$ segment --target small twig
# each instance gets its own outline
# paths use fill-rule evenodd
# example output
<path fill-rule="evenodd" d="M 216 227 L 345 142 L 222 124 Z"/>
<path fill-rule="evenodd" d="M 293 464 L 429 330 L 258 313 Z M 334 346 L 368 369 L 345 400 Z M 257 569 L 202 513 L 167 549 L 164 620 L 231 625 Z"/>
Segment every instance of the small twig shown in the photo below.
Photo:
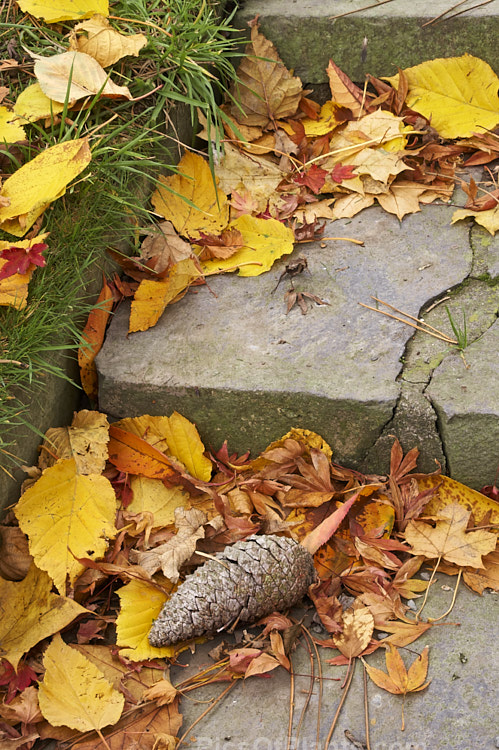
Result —
<path fill-rule="evenodd" d="M 324 745 L 324 750 L 328 750 L 330 741 L 334 732 L 339 715 L 341 711 L 343 705 L 346 699 L 351 683 L 355 669 L 355 665 L 356 659 L 354 658 L 352 666 L 350 670 L 350 674 L 347 682 L 341 699 L 334 717 L 329 731 Z"/>
<path fill-rule="evenodd" d="M 381 0 L 381 2 L 377 2 L 370 5 L 359 8 L 355 10 L 348 11 L 344 13 L 329 17 L 329 20 L 331 20 L 339 18 L 364 11 L 365 10 L 370 9 L 375 7 L 379 7 L 393 0 Z"/>
<path fill-rule="evenodd" d="M 490 4 L 494 0 L 484 0 L 484 2 L 479 3 L 468 8 L 462 10 L 448 17 L 440 20 L 446 21 L 457 17 L 474 9 Z M 460 3 L 459 3 L 453 7 L 458 7 Z M 439 20 L 434 24 L 442 22 Z M 452 6 L 449 10 L 452 10 Z M 447 14 L 450 11 L 446 11 Z"/>
<path fill-rule="evenodd" d="M 329 240 L 340 241 L 344 241 L 351 242 L 357 245 L 364 246 L 364 241 L 358 240 L 352 238 L 346 237 L 321 237 L 320 240 L 323 241 Z"/>
<path fill-rule="evenodd" d="M 12 359 L 0 359 L 0 364 L 12 364 L 20 367 L 24 369 L 29 369 L 29 365 L 20 361 Z"/>
<path fill-rule="evenodd" d="M 176 750 L 179 748 L 186 738 L 187 736 L 198 723 L 214 708 L 216 704 L 220 702 L 225 696 L 237 683 L 237 681 L 235 681 L 230 684 L 206 710 L 190 725 L 179 739 L 176 746 Z"/>
<path fill-rule="evenodd" d="M 444 335 L 438 335 L 434 333 L 419 325 L 414 324 L 399 317 L 386 312 L 377 308 L 372 307 L 359 302 L 358 304 L 368 309 L 382 314 L 386 316 L 396 320 L 428 334 L 447 343 L 455 344 L 459 343 L 449 338 Z"/>
<path fill-rule="evenodd" d="M 447 296 L 435 302 L 429 307 L 427 309 L 424 313 L 428 313 L 439 305 L 446 301 L 450 300 L 450 296 Z"/>
<path fill-rule="evenodd" d="M 232 266 L 228 268 L 223 268 L 212 271 L 202 273 L 199 278 L 218 274 L 233 271 L 245 266 L 252 265 L 262 266 L 263 264 L 260 262 L 252 262 L 248 261 Z"/>
<path fill-rule="evenodd" d="M 365 724 L 366 742 L 366 746 L 367 750 L 371 750 L 370 739 L 369 714 L 368 694 L 367 675 L 367 671 L 364 663 L 363 666 L 363 672 L 364 694 L 364 706 Z"/>
<path fill-rule="evenodd" d="M 377 302 L 414 321 L 418 323 L 423 323 L 425 327 L 426 327 L 432 330 L 436 333 L 440 335 L 445 336 L 442 332 L 432 326 L 416 317 L 406 313 L 390 304 L 374 296 L 370 297 Z"/>
<path fill-rule="evenodd" d="M 430 20 L 423 24 L 422 24 L 421 28 L 423 28 L 436 22 L 452 10 L 464 4 L 468 0 L 461 0 L 461 1 L 444 11 Z"/>

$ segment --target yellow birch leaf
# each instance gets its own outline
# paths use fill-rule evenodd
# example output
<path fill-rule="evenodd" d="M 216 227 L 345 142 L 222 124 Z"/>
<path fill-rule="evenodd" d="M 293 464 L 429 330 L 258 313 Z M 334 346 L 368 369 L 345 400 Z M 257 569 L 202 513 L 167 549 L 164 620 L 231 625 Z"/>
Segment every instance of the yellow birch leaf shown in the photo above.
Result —
<path fill-rule="evenodd" d="M 265 212 L 269 198 L 285 176 L 279 166 L 256 155 L 249 155 L 230 144 L 226 144 L 224 155 L 215 171 L 221 189 L 228 195 L 235 192 L 240 194 L 249 193 L 254 202 L 254 212 Z"/>
<path fill-rule="evenodd" d="M 435 487 L 439 487 L 424 508 L 424 516 L 438 515 L 445 506 L 458 503 L 473 513 L 475 526 L 479 526 L 484 516 L 488 515 L 488 523 L 499 524 L 499 505 L 495 500 L 447 476 L 431 474 L 417 479 L 419 492 Z"/>
<path fill-rule="evenodd" d="M 14 105 L 13 110 L 17 115 L 27 121 L 32 122 L 42 119 L 46 119 L 61 113 L 64 108 L 64 103 L 55 101 L 46 96 L 42 90 L 39 83 L 35 82 L 23 90 L 19 95 Z"/>
<path fill-rule="evenodd" d="M 121 647 L 120 654 L 132 661 L 171 657 L 180 651 L 176 646 L 154 647 L 149 644 L 148 635 L 154 620 L 157 618 L 168 596 L 157 588 L 145 582 L 137 580 L 133 580 L 118 590 L 121 606 L 116 623 L 116 644 Z"/>
<path fill-rule="evenodd" d="M 114 523 L 116 511 L 116 496 L 111 484 L 105 477 L 98 475 L 79 475 L 74 459 L 66 459 L 45 470 L 40 478 L 23 494 L 15 508 L 20 527 L 29 538 L 30 551 L 38 567 L 48 572 L 60 592 L 65 594 L 67 574 L 72 584 L 84 568 L 75 558 L 85 557 L 97 560 L 104 555 L 108 545 L 108 540 L 116 535 Z"/>
<path fill-rule="evenodd" d="M 124 35 L 113 28 L 104 16 L 96 14 L 88 20 L 76 25 L 71 36 L 70 49 L 85 53 L 91 56 L 104 68 L 109 66 L 126 56 L 138 56 L 140 51 L 148 42 L 147 38 L 142 34 Z"/>
<path fill-rule="evenodd" d="M 414 555 L 422 555 L 429 559 L 440 558 L 460 566 L 467 566 L 475 568 L 483 568 L 482 555 L 486 555 L 495 549 L 498 535 L 482 529 L 467 532 L 466 528 L 471 513 L 458 503 L 454 503 L 441 508 L 434 527 L 423 521 L 410 521 L 407 526 L 405 532 L 406 541 L 412 546 Z"/>
<path fill-rule="evenodd" d="M 499 205 L 494 208 L 483 211 L 474 211 L 470 209 L 457 209 L 452 216 L 451 224 L 453 224 L 460 220 L 470 217 L 474 218 L 475 222 L 484 227 L 493 236 L 499 229 Z"/>
<path fill-rule="evenodd" d="M 91 155 L 87 138 L 60 143 L 47 149 L 32 160 L 21 167 L 3 183 L 0 196 L 9 200 L 9 206 L 2 206 L 0 201 L 0 228 L 18 237 L 23 236 L 51 202 L 64 195 L 67 185 L 90 163 Z"/>
<path fill-rule="evenodd" d="M 48 451 L 42 451 L 38 465 L 42 470 L 52 465 L 59 459 L 75 458 L 78 474 L 99 474 L 104 471 L 108 453 L 107 446 L 109 439 L 109 424 L 106 415 L 96 411 L 82 410 L 74 415 L 71 426 L 67 427 L 50 428 L 46 431 L 44 445 Z"/>
<path fill-rule="evenodd" d="M 26 138 L 26 134 L 15 113 L 9 110 L 4 106 L 0 106 L 0 143 L 13 143 L 27 139 Z"/>
<path fill-rule="evenodd" d="M 180 460 L 186 468 L 189 474 L 204 481 L 210 481 L 212 470 L 212 462 L 204 454 L 205 449 L 195 425 L 177 412 L 173 412 L 168 420 L 165 432 L 165 436 L 168 443 L 168 449 L 169 453 Z"/>
<path fill-rule="evenodd" d="M 161 480 L 142 476 L 132 476 L 131 481 L 131 487 L 133 494 L 133 499 L 127 508 L 128 512 L 137 514 L 145 512 L 152 513 L 154 517 L 151 528 L 169 526 L 175 522 L 175 508 L 180 507 L 188 507 L 189 501 L 189 495 L 180 487 L 166 487 Z"/>
<path fill-rule="evenodd" d="M 25 578 L 19 582 L 11 582 L 0 578 L 0 599 L 1 603 L 0 632 L 0 657 L 8 660 L 15 669 L 24 653 L 28 652 L 34 645 L 65 627 L 75 618 L 87 610 L 73 600 L 51 593 L 52 582 L 48 574 L 32 564 Z"/>
<path fill-rule="evenodd" d="M 470 137 L 474 132 L 482 133 L 488 130 L 493 130 L 499 122 L 499 98 L 498 93 L 499 79 L 490 66 L 482 60 L 469 54 L 460 57 L 440 58 L 427 61 L 403 71 L 408 81 L 408 93 L 405 100 L 408 106 L 426 117 L 442 138 Z M 396 89 L 398 86 L 398 74 L 387 79 Z"/>
<path fill-rule="evenodd" d="M 36 56 L 34 71 L 42 90 L 50 99 L 60 102 L 68 101 L 69 107 L 80 99 L 91 97 L 97 94 L 101 97 L 112 98 L 132 98 L 128 88 L 124 86 L 119 86 L 109 79 L 108 75 L 97 61 L 89 55 L 79 51 L 71 51 L 47 57 Z"/>
<path fill-rule="evenodd" d="M 229 214 L 227 197 L 214 183 L 208 163 L 200 156 L 186 151 L 178 165 L 179 173 L 169 177 L 160 176 L 161 185 L 154 191 L 151 200 L 156 212 L 172 223 L 179 234 L 193 238 L 198 238 L 201 232 L 218 234 L 227 226 Z"/>
<path fill-rule="evenodd" d="M 56 635 L 46 650 L 43 661 L 45 669 L 44 677 L 39 687 L 39 705 L 44 718 L 54 726 L 67 726 L 82 732 L 101 729 L 106 726 L 115 724 L 120 718 L 125 702 L 124 695 L 114 688 L 98 667 L 77 650 L 65 644 L 60 635 Z"/>
<path fill-rule="evenodd" d="M 294 235 L 292 230 L 275 219 L 263 219 L 248 215 L 243 215 L 231 222 L 230 227 L 237 230 L 241 233 L 244 243 L 243 247 L 227 259 L 216 259 L 204 262 L 202 266 L 204 273 L 214 273 L 218 271 L 235 270 L 234 266 L 240 265 L 239 276 L 256 276 L 270 270 L 275 261 L 284 255 L 289 254 L 293 251 Z"/>
<path fill-rule="evenodd" d="M 129 333 L 146 330 L 156 324 L 168 304 L 174 301 L 186 292 L 191 283 L 203 275 L 193 259 L 187 258 L 172 266 L 165 277 L 158 281 L 146 279 L 141 281 L 136 291 L 131 307 L 129 326 Z"/>
<path fill-rule="evenodd" d="M 42 18 L 48 23 L 57 23 L 66 20 L 71 20 L 87 18 L 97 13 L 107 16 L 109 11 L 108 4 L 108 0 L 19 0 L 18 4 L 23 12 L 29 13 L 37 18 Z"/>

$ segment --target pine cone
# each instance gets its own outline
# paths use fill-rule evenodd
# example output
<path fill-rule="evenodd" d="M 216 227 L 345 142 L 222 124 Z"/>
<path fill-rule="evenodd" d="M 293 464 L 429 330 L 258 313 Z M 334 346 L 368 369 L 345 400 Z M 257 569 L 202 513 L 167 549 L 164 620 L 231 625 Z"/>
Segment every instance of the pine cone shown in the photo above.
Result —
<path fill-rule="evenodd" d="M 157 647 L 171 645 L 205 634 L 210 634 L 229 625 L 238 619 L 245 622 L 252 622 L 276 610 L 284 610 L 301 600 L 316 576 L 312 556 L 303 546 L 291 539 L 269 535 L 249 537 L 245 540 L 227 547 L 189 576 L 165 604 L 149 633 L 149 644 Z"/>

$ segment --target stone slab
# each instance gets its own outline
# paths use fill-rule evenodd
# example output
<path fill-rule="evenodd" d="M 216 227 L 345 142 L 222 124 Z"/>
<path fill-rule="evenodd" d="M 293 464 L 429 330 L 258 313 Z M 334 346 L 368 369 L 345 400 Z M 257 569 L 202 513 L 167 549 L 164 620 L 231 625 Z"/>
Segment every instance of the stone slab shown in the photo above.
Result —
<path fill-rule="evenodd" d="M 401 653 L 407 667 L 426 644 L 430 646 L 428 679 L 432 681 L 427 689 L 407 696 L 404 709 L 406 729 L 401 731 L 402 696 L 393 695 L 368 682 L 368 696 L 371 747 L 376 750 L 494 750 L 499 733 L 496 698 L 494 691 L 498 662 L 490 648 L 499 635 L 497 612 L 497 594 L 487 592 L 481 597 L 461 585 L 454 609 L 443 625 L 436 626 Z M 280 667 L 262 678 L 243 679 L 187 735 L 181 746 L 203 750 L 310 750 L 324 747 L 330 725 L 343 693 L 342 686 L 347 668 L 329 666 L 325 660 L 339 655 L 335 649 L 320 649 L 323 675 L 319 743 L 316 745 L 319 684 L 315 680 L 310 702 L 298 738 L 295 732 L 310 684 L 311 664 L 305 645 L 299 645 L 292 655 L 295 676 L 293 738 L 291 745 L 287 743 L 290 691 L 290 675 Z M 365 742 L 364 695 L 362 668 L 359 662 L 328 750 L 351 750 L 354 746 L 345 736 L 346 730 L 358 741 Z M 172 682 L 180 681 L 213 663 L 207 653 L 223 640 L 235 644 L 230 636 L 219 636 L 198 647 L 194 655 L 184 651 L 178 659 L 184 666 L 172 669 Z M 185 730 L 208 708 L 209 703 L 196 704 L 196 700 L 210 701 L 228 686 L 222 683 L 189 693 L 181 702 Z M 438 617 L 449 608 L 456 579 L 438 574 L 424 613 L 424 617 Z M 368 663 L 386 671 L 384 649 L 366 658 Z M 321 627 L 312 624 L 312 634 L 320 639 L 327 637 Z"/>
<path fill-rule="evenodd" d="M 464 350 L 467 366 L 456 367 L 454 360 L 460 356 L 456 353 L 452 358 L 447 358 L 436 368 L 426 392 L 429 396 L 438 415 L 441 436 L 444 441 L 449 471 L 454 478 L 476 488 L 476 463 L 483 466 L 481 486 L 497 481 L 496 473 L 499 467 L 499 357 L 499 321 L 496 321 L 483 336 Z"/>
<path fill-rule="evenodd" d="M 433 58 L 456 56 L 468 53 L 481 57 L 493 67 L 497 65 L 497 41 L 499 33 L 499 4 L 494 2 L 477 7 L 478 3 L 470 1 L 460 8 L 449 0 L 396 0 L 378 4 L 362 0 L 246 0 L 236 15 L 234 25 L 245 30 L 248 21 L 259 15 L 260 30 L 274 42 L 283 61 L 306 83 L 317 84 L 327 82 L 325 70 L 330 58 L 355 81 L 364 82 L 366 72 L 378 76 L 396 74 L 397 67 L 406 68 Z M 365 60 L 361 57 L 364 38 L 367 38 L 367 56 Z M 441 20 L 425 26 L 430 20 L 447 11 Z"/>
<path fill-rule="evenodd" d="M 424 304 L 461 282 L 471 271 L 472 260 L 466 224 L 450 226 L 451 206 L 429 207 L 404 219 L 403 223 L 374 206 L 350 220 L 337 221 L 326 228 L 325 237 L 351 237 L 365 241 L 364 248 L 345 241 L 314 242 L 294 251 L 307 255 L 309 271 L 296 279 L 296 289 L 316 294 L 330 304 L 311 308 L 305 316 L 296 307 L 286 316 L 283 295 L 290 283 L 284 279 L 274 291 L 287 260 L 280 260 L 269 273 L 251 279 L 228 275 L 210 278 L 210 287 L 199 288 L 168 309 L 154 328 L 127 336 L 128 310 L 124 305 L 116 315 L 97 360 L 101 409 L 117 417 L 145 414 L 169 414 L 176 409 L 196 423 L 206 444 L 218 448 L 225 438 L 233 451 L 258 451 L 296 425 L 319 432 L 332 445 L 336 460 L 357 466 L 391 418 L 400 393 L 401 358 L 414 329 L 359 306 L 357 302 L 371 303 L 371 294 L 417 316 Z"/>

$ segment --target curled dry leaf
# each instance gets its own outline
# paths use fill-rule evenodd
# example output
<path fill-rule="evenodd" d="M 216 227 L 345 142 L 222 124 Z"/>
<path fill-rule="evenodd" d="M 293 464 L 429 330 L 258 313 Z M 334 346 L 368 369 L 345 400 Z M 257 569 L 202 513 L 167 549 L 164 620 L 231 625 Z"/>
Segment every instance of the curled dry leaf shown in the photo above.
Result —
<path fill-rule="evenodd" d="M 138 56 L 140 51 L 147 43 L 147 38 L 142 34 L 125 35 L 115 30 L 103 15 L 97 14 L 85 21 L 76 25 L 70 35 L 70 49 L 85 53 L 91 56 L 104 68 L 112 65 L 123 57 L 128 56 Z"/>
<path fill-rule="evenodd" d="M 368 607 L 364 606 L 360 600 L 356 600 L 352 606 L 343 612 L 343 629 L 341 633 L 333 635 L 333 640 L 336 647 L 343 655 L 349 659 L 356 657 L 363 653 L 369 644 L 374 630 L 374 618 Z"/>

